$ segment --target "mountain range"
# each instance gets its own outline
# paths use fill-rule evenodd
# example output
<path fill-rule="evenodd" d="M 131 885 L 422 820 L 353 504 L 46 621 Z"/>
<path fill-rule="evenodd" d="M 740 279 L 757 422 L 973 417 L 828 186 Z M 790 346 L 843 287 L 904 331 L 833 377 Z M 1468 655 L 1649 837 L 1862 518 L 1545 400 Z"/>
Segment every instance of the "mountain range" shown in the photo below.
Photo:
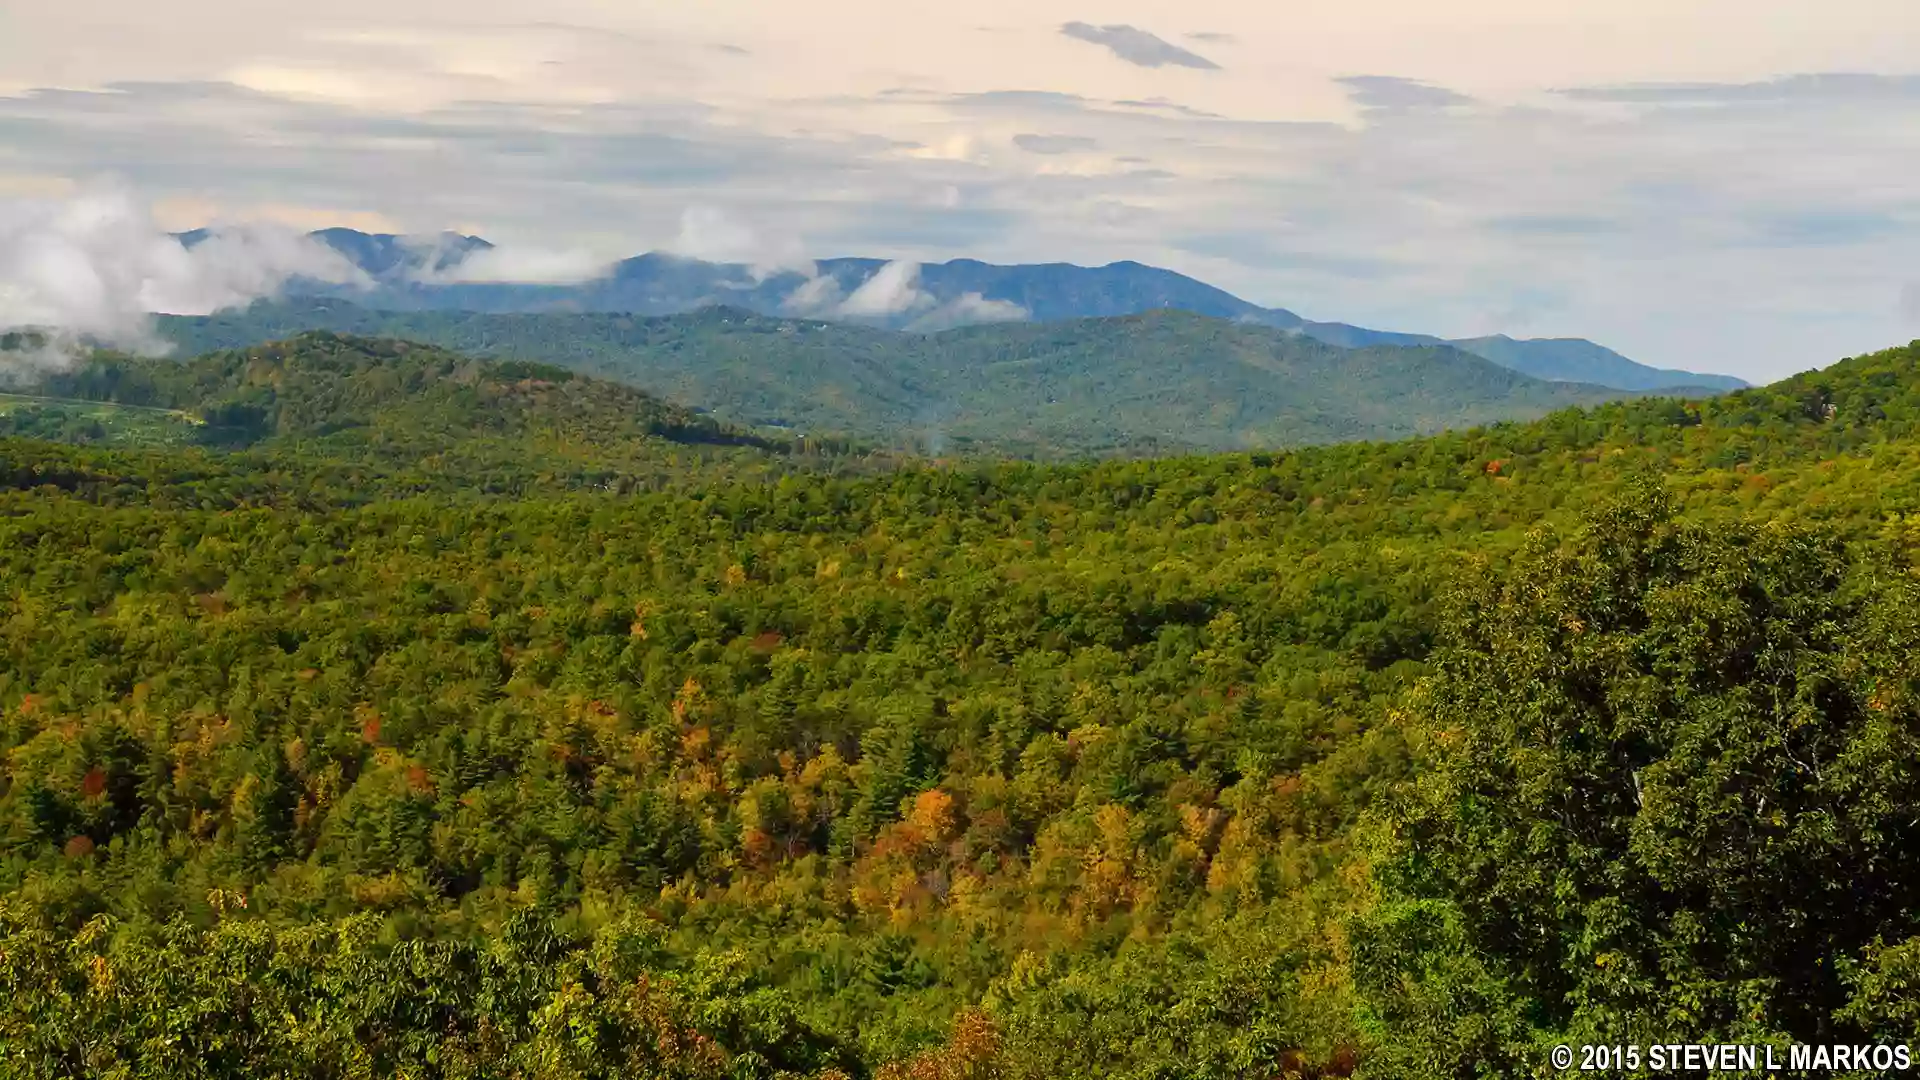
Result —
<path fill-rule="evenodd" d="M 1336 347 L 1289 331 L 1173 310 L 1052 322 L 1001 322 L 923 333 L 709 307 L 681 314 L 380 312 L 332 298 L 296 298 L 202 317 L 162 317 L 158 330 L 188 355 L 247 348 L 313 330 L 412 341 L 482 357 L 556 364 L 703 409 L 732 424 L 779 433 L 848 435 L 882 445 L 934 452 L 971 450 L 1041 457 L 1267 448 L 1392 438 L 1542 415 L 1557 409 L 1637 396 L 1614 388 L 1535 379 L 1449 345 Z"/>
<path fill-rule="evenodd" d="M 373 289 L 299 281 L 295 292 L 348 299 L 363 307 L 391 311 L 461 311 L 493 314 L 558 312 L 669 315 L 720 304 L 768 316 L 807 317 L 922 332 L 990 322 L 1046 322 L 1135 315 L 1169 309 L 1275 329 L 1343 348 L 1378 346 L 1451 346 L 1537 379 L 1598 385 L 1621 390 L 1732 390 L 1747 384 L 1731 376 L 1652 368 L 1585 339 L 1515 339 L 1504 336 L 1452 339 L 1310 320 L 1283 308 L 1263 307 L 1180 273 L 1127 260 L 1090 268 L 1066 263 L 999 265 L 966 259 L 920 264 L 865 258 L 832 258 L 797 267 L 773 268 L 714 262 L 656 252 L 623 259 L 592 280 L 563 285 L 476 278 L 514 276 L 510 253 L 478 237 L 447 232 L 433 237 L 400 236 L 333 227 L 310 234 L 352 262 L 374 282 Z M 177 235 L 189 247 L 208 234 L 197 230 Z M 480 273 L 482 254 L 497 261 Z"/>

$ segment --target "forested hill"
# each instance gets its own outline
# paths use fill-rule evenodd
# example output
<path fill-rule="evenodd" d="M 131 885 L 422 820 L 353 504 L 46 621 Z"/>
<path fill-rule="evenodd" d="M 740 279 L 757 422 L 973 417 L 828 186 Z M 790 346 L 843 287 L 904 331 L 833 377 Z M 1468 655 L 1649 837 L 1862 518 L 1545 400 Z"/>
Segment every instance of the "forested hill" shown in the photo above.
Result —
<path fill-rule="evenodd" d="M 239 347 L 310 328 L 403 337 L 477 354 L 552 362 L 627 382 L 743 425 L 837 432 L 923 450 L 976 448 L 1044 457 L 1274 447 L 1398 437 L 1507 419 L 1529 419 L 1561 407 L 1632 395 L 1622 390 L 1536 380 L 1448 346 L 1337 348 L 1291 332 L 1173 311 L 1045 324 L 997 324 L 920 335 L 712 307 L 684 315 L 379 313 L 334 300 L 305 300 L 201 317 L 162 319 L 161 332 L 187 352 Z"/>
<path fill-rule="evenodd" d="M 180 361 L 99 354 L 71 370 L 48 374 L 25 395 L 0 401 L 0 431 L 50 434 L 65 441 L 133 448 L 168 444 L 245 451 L 298 472 L 355 465 L 354 483 L 386 491 L 474 484 L 482 491 L 514 490 L 528 485 L 627 488 L 669 482 L 854 467 L 865 450 L 844 440 L 771 438 L 738 429 L 618 382 L 590 378 L 564 368 L 530 362 L 478 360 L 428 345 L 318 331 Z M 229 475 L 235 467 L 203 456 L 209 469 Z M 121 407 L 116 411 L 87 407 L 89 402 Z"/>
<path fill-rule="evenodd" d="M 237 353 L 190 363 L 161 404 L 234 401 L 263 410 L 252 446 L 76 447 L 0 438 L 0 1074 L 36 1078 L 83 1076 L 993 1080 L 1536 1077 L 1557 1044 L 1920 1044 L 1920 478 L 1920 343 L 1720 399 L 1636 399 L 1398 442 L 1147 460 L 921 463 L 857 477 L 768 467 L 769 449 L 719 446 L 672 487 L 612 491 L 551 470 L 529 448 L 621 457 L 593 440 L 675 454 L 709 449 L 595 420 L 548 439 L 547 405 L 469 439 L 468 393 L 561 394 L 575 382 L 419 352 L 430 378 L 404 393 L 367 371 L 411 370 L 416 348 L 315 337 L 280 361 Z M 415 472 L 434 484 L 355 486 L 386 431 L 408 446 L 500 443 L 525 481 L 501 499 L 482 490 L 503 460 L 447 454 Z M 316 476 L 299 501 L 225 497 Z M 299 371 L 309 350 L 346 353 L 334 375 Z M 323 388 L 327 406 L 294 406 L 293 385 Z"/>
<path fill-rule="evenodd" d="M 511 437 L 541 426 L 570 429 L 579 438 L 610 443 L 648 436 L 679 442 L 771 448 L 772 444 L 625 385 L 583 378 L 565 368 L 521 361 L 487 362 L 428 345 L 318 331 L 242 348 L 212 352 L 181 362 L 101 355 L 74 370 L 50 374 L 40 386 L 55 396 L 192 411 L 240 445 L 266 438 L 316 437 L 347 431 L 364 432 L 369 439 L 405 437 L 432 440 L 462 439 L 480 433 Z"/>

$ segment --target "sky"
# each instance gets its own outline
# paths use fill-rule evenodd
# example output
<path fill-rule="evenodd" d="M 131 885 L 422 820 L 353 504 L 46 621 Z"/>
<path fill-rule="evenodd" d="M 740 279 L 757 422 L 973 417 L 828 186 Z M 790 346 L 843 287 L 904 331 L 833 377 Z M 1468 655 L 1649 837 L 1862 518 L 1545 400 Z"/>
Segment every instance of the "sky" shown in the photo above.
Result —
<path fill-rule="evenodd" d="M 896 259 L 1155 263 L 1311 318 L 1446 335 L 1588 336 L 1646 363 L 1768 380 L 1920 336 L 1920 5 L 1907 0 L 1352 0 L 1128 2 L 978 0 L 966 5 L 744 0 L 335 0 L 322 4 L 253 0 L 8 0 L 0 5 L 0 246 L 8 202 L 40 206 L 117 182 L 164 228 L 246 223 L 486 236 L 544 275 L 654 249 L 768 264 L 852 254 Z"/>

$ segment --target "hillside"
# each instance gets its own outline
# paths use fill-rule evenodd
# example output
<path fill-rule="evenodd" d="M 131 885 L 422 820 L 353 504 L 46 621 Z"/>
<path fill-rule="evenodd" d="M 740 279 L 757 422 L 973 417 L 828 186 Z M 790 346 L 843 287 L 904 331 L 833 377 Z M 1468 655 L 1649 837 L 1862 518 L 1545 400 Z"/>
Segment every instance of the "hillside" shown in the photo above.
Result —
<path fill-rule="evenodd" d="M 142 446 L 194 444 L 205 439 L 204 422 L 194 415 L 176 410 L 28 394 L 0 394 L 0 435 L 60 442 Z"/>
<path fill-rule="evenodd" d="M 770 448 L 734 445 L 672 485 L 614 493 L 531 459 L 507 499 L 486 496 L 503 458 L 569 447 L 588 461 L 693 451 L 668 437 L 681 415 L 631 390 L 394 343 L 317 336 L 168 367 L 111 362 L 74 380 L 127 400 L 248 412 L 249 447 L 100 448 L 0 438 L 0 1039 L 23 1075 L 816 1077 L 1524 1077 L 1562 1042 L 1908 1044 L 1920 1038 L 1910 991 L 1920 967 L 1920 667 L 1920 343 L 1708 401 L 1631 400 L 1399 442 L 1139 461 L 914 465 L 861 477 L 764 466 Z M 432 485 L 354 482 L 384 444 L 430 454 Z M 302 482 L 298 501 L 248 496 Z"/>
<path fill-rule="evenodd" d="M 839 441 L 772 439 L 747 433 L 620 383 L 596 380 L 550 365 L 479 360 L 418 343 L 317 331 L 178 361 L 101 354 L 76 369 L 46 375 L 31 395 L 0 399 L 0 414 L 11 433 L 135 448 L 180 445 L 246 451 L 264 460 L 355 463 L 352 482 L 378 490 L 443 489 L 477 478 L 482 490 L 503 491 L 538 482 L 630 489 L 709 476 L 841 466 L 858 449 Z"/>
<path fill-rule="evenodd" d="M 38 385 L 51 394 L 123 405 L 192 411 L 225 437 L 242 446 L 267 439 L 313 438 L 351 432 L 369 442 L 405 437 L 427 440 L 459 440 L 479 434 L 511 438 L 543 426 L 570 427 L 608 443 L 652 436 L 686 443 L 764 443 L 624 385 L 585 379 L 566 369 L 517 362 L 491 363 L 418 343 L 315 331 L 243 348 L 205 353 L 182 362 L 105 355 L 74 370 L 51 373 Z"/>
<path fill-rule="evenodd" d="M 1539 383 L 1447 347 L 1339 349 L 1264 328 L 1227 323 L 1179 312 L 1158 312 L 1113 319 L 971 327 L 942 334 L 930 364 L 946 374 L 953 434 L 1094 446 L 1104 434 L 1120 444 L 1144 438 L 1162 446 L 1212 449 L 1266 447 L 1387 439 L 1508 419 L 1527 419 L 1567 405 L 1596 402 L 1620 396 L 1604 388 Z"/>
<path fill-rule="evenodd" d="M 1396 437 L 1505 419 L 1527 419 L 1560 407 L 1623 396 L 1603 388 L 1535 381 L 1450 347 L 1337 349 L 1291 333 L 1169 311 L 1120 318 L 975 326 L 932 334 L 910 334 L 810 320 L 765 317 L 726 307 L 652 318 L 597 314 L 490 315 L 437 312 L 377 313 L 335 300 L 305 300 L 193 318 L 164 317 L 160 331 L 189 353 L 276 338 L 307 327 L 427 341 L 469 353 L 550 362 L 628 382 L 742 425 L 839 432 L 926 449 L 975 445 L 1037 455 L 1272 447 Z"/>

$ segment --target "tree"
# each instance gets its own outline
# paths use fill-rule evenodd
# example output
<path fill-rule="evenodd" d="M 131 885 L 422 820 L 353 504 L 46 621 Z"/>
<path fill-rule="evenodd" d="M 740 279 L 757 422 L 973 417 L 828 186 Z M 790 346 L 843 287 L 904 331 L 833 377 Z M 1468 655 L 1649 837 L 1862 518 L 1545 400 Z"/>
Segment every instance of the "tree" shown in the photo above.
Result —
<path fill-rule="evenodd" d="M 1359 979 L 1370 988 L 1377 1017 L 1407 1028 L 1462 999 L 1457 991 L 1483 966 L 1475 1001 L 1516 995 L 1534 1029 L 1616 1042 L 1793 1037 L 1814 1043 L 1859 1033 L 1837 1016 L 1850 995 L 1839 969 L 1879 938 L 1906 939 L 1920 926 L 1920 868 L 1906 854 L 1920 837 L 1920 731 L 1913 649 L 1920 641 L 1920 592 L 1908 578 L 1853 561 L 1834 538 L 1780 524 L 1708 526 L 1678 521 L 1661 489 L 1646 487 L 1599 513 L 1569 540 L 1539 531 L 1508 573 L 1467 581 L 1415 708 L 1436 760 L 1388 821 L 1393 833 L 1375 868 L 1386 895 L 1362 926 Z M 1450 1035 L 1435 1027 L 1428 1067 L 1447 1059 Z"/>

